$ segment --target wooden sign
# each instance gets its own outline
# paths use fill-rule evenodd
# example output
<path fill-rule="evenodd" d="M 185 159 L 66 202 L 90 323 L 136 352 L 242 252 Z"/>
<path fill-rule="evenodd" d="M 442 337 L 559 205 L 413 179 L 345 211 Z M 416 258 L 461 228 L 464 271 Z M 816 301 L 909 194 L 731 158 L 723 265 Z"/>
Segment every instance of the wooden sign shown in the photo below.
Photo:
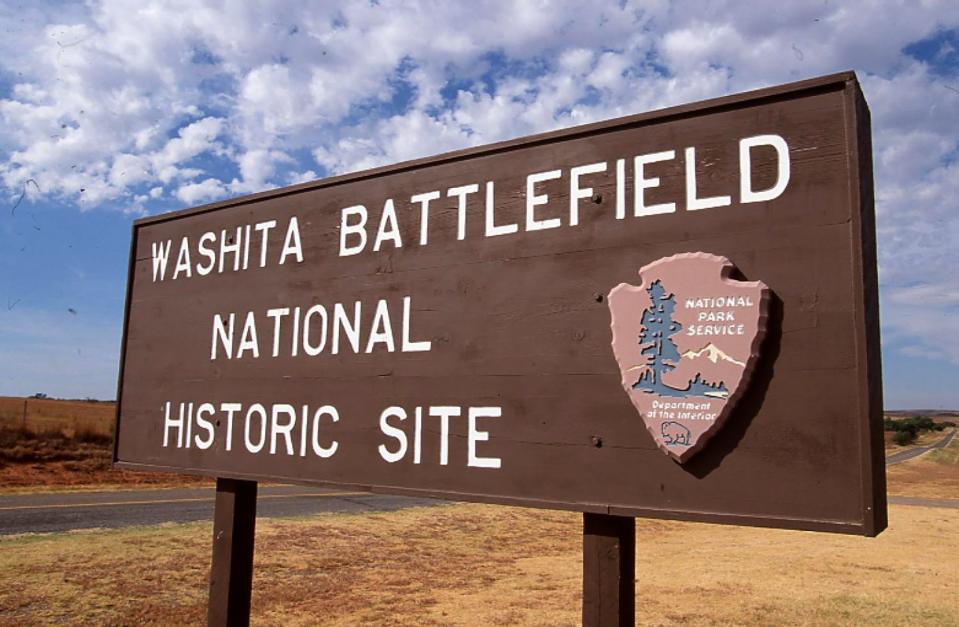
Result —
<path fill-rule="evenodd" d="M 876 269 L 868 111 L 852 74 L 843 74 L 462 151 L 138 220 L 134 225 L 114 461 L 124 467 L 206 474 L 223 478 L 329 484 L 393 493 L 604 513 L 874 534 L 886 527 Z"/>

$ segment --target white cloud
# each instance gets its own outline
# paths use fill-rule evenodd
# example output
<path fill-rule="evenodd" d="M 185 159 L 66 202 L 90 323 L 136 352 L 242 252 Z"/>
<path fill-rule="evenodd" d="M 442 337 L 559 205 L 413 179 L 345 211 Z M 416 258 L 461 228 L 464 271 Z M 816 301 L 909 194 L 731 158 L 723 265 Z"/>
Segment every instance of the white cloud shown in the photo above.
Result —
<path fill-rule="evenodd" d="M 316 172 L 312 170 L 308 170 L 301 172 L 292 172 L 288 174 L 286 181 L 287 184 L 292 185 L 314 181 L 319 178 Z"/>
<path fill-rule="evenodd" d="M 893 296 L 885 299 L 883 313 L 886 338 L 895 344 L 908 355 L 916 355 L 930 356 L 959 365 L 959 308 L 956 304 L 957 296 L 955 292 L 943 298 L 935 296 L 929 300 L 923 300 L 928 295 L 921 293 L 927 290 L 934 293 L 938 291 L 938 286 L 926 285 L 917 292 L 900 294 L 893 290 Z"/>
<path fill-rule="evenodd" d="M 223 126 L 223 119 L 207 117 L 190 124 L 180 129 L 176 137 L 171 139 L 158 151 L 149 156 L 154 167 L 161 170 L 185 162 L 202 153 L 210 151 L 214 148 L 214 141 L 220 133 Z"/>
<path fill-rule="evenodd" d="M 214 200 L 224 195 L 226 188 L 224 184 L 218 180 L 213 178 L 208 178 L 200 182 L 186 184 L 179 186 L 176 192 L 176 196 L 185 203 L 189 205 L 201 203 L 210 200 Z"/>
<path fill-rule="evenodd" d="M 959 2 L 930 0 L 921 4 L 858 2 L 777 3 L 632 1 L 603 3 L 478 1 L 469 3 L 321 3 L 287 0 L 263 4 L 172 1 L 163 3 L 115 0 L 68 6 L 33 4 L 25 8 L 0 8 L 6 35 L 0 46 L 0 77 L 11 85 L 0 100 L 0 179 L 15 199 L 33 178 L 43 193 L 87 208 L 105 204 L 142 208 L 173 199 L 189 204 L 498 140 L 847 69 L 857 69 L 873 115 L 880 265 L 887 309 L 883 313 L 887 331 L 919 350 L 930 342 L 904 298 L 927 305 L 938 325 L 956 309 L 951 248 L 959 238 L 959 125 L 959 67 L 946 76 L 903 52 L 906 45 L 959 26 Z M 939 355 L 959 360 L 959 347 L 943 343 Z M 939 61 L 952 53 L 943 43 Z"/>
<path fill-rule="evenodd" d="M 275 150 L 268 150 L 256 149 L 245 152 L 237 159 L 241 175 L 241 180 L 235 180 L 231 185 L 231 190 L 238 193 L 247 193 L 261 191 L 275 186 L 272 181 L 275 174 L 277 164 L 295 164 L 295 160 L 281 151 Z"/>

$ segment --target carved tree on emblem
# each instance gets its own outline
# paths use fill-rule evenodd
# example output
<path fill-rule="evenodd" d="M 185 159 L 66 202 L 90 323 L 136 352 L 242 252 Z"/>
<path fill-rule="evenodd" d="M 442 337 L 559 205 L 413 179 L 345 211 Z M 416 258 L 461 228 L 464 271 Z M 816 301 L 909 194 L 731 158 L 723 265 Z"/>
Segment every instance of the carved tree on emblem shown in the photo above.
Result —
<path fill-rule="evenodd" d="M 658 279 L 646 290 L 650 298 L 650 305 L 643 312 L 641 320 L 643 327 L 638 337 L 642 355 L 646 356 L 647 360 L 644 370 L 639 379 L 632 387 L 644 392 L 674 397 L 724 397 L 728 395 L 728 390 L 723 381 L 716 383 L 705 381 L 700 372 L 689 380 L 684 388 L 671 387 L 662 380 L 664 374 L 674 369 L 682 358 L 678 348 L 671 338 L 683 329 L 683 325 L 673 320 L 676 303 L 674 294 L 668 292 Z"/>
<path fill-rule="evenodd" d="M 676 304 L 674 296 L 666 293 L 661 281 L 654 281 L 647 290 L 651 302 L 649 307 L 643 312 L 641 321 L 643 328 L 639 336 L 639 343 L 642 347 L 641 354 L 647 357 L 647 367 L 634 387 L 658 390 L 662 388 L 662 375 L 674 369 L 682 357 L 671 337 L 682 330 L 682 325 L 672 319 Z"/>

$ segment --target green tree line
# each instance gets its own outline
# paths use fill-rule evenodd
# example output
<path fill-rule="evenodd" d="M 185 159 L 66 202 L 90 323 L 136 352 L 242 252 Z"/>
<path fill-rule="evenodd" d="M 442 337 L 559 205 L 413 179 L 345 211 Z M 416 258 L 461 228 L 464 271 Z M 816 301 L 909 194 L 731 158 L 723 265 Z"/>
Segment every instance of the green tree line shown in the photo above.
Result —
<path fill-rule="evenodd" d="M 930 431 L 941 431 L 948 427 L 954 426 L 954 423 L 948 422 L 934 422 L 929 416 L 916 416 L 900 419 L 894 419 L 887 416 L 884 419 L 884 430 L 894 432 L 893 441 L 899 445 L 907 445 L 916 441 L 921 432 Z"/>

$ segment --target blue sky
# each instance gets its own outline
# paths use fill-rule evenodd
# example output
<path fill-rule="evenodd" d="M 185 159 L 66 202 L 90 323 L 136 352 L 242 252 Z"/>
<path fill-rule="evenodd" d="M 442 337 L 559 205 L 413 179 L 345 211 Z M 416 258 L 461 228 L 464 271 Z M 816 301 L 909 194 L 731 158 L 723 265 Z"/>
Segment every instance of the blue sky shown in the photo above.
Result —
<path fill-rule="evenodd" d="M 857 71 L 873 115 L 886 405 L 891 408 L 959 407 L 959 280 L 952 253 L 959 237 L 959 2 L 774 2 L 765 8 L 754 2 L 472 2 L 270 3 L 148 2 L 4 3 L 0 12 L 0 394 L 114 398 L 130 230 L 134 218 L 315 178 L 848 69 Z"/>

